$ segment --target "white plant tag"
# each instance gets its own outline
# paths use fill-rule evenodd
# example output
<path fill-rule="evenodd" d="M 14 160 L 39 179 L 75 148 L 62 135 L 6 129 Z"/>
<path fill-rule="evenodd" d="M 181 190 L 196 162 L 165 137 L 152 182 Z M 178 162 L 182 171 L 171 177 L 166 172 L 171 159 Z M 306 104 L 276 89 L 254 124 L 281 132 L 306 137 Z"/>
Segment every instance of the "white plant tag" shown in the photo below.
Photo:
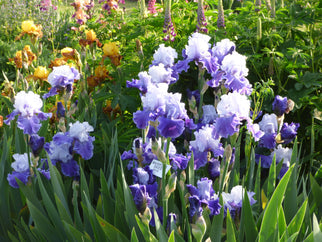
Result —
<path fill-rule="evenodd" d="M 158 176 L 156 177 L 162 178 L 163 163 L 157 160 L 153 160 L 150 165 L 151 166 L 149 166 L 152 171 L 153 171 L 153 175 Z M 166 173 L 170 170 L 171 166 L 170 165 L 166 165 L 165 173 Z"/>

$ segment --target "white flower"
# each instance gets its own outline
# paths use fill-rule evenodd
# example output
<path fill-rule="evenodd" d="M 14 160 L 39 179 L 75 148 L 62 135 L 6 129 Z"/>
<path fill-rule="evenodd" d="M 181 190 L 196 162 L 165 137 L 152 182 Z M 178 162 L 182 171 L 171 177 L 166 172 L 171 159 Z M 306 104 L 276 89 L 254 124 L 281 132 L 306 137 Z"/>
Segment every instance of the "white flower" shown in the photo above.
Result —
<path fill-rule="evenodd" d="M 262 119 L 259 123 L 260 129 L 266 133 L 268 134 L 272 134 L 277 133 L 278 129 L 277 117 L 274 113 L 272 114 L 265 114 L 262 118 Z"/>
<path fill-rule="evenodd" d="M 202 106 L 203 110 L 203 114 L 202 123 L 205 124 L 212 122 L 216 119 L 218 115 L 217 114 L 215 107 L 212 105 L 206 105 Z"/>
<path fill-rule="evenodd" d="M 190 142 L 191 147 L 196 149 L 200 151 L 201 152 L 207 151 L 210 149 L 213 151 L 217 149 L 219 147 L 220 143 L 219 139 L 214 139 L 212 134 L 213 132 L 213 126 L 205 125 L 207 126 L 201 127 L 203 128 L 199 130 L 195 132 L 194 131 L 195 139 L 196 140 Z"/>
<path fill-rule="evenodd" d="M 73 83 L 75 79 L 80 79 L 80 75 L 78 71 L 74 68 L 69 67 L 71 66 L 65 65 L 61 65 L 63 66 L 54 67 L 52 72 L 48 75 L 48 82 L 53 86 L 58 86 L 65 87 L 70 84 L 74 84 Z"/>
<path fill-rule="evenodd" d="M 144 97 L 143 95 L 141 98 L 143 106 L 146 110 L 150 111 L 154 111 L 158 108 L 164 110 L 165 110 L 165 98 L 166 98 L 168 94 L 167 89 L 168 91 L 168 85 L 164 83 L 161 83 L 156 86 L 152 84 L 148 85 L 147 90 L 147 92 Z"/>
<path fill-rule="evenodd" d="M 248 69 L 246 66 L 246 56 L 244 56 L 234 51 L 232 54 L 228 55 L 225 56 L 222 62 L 222 64 L 221 69 L 227 73 L 225 74 L 228 74 L 240 77 L 241 76 L 247 76 L 248 74 Z"/>
<path fill-rule="evenodd" d="M 80 123 L 78 120 L 76 123 L 72 124 L 70 124 L 69 135 L 72 137 L 77 139 L 81 142 L 89 141 L 88 140 L 88 132 L 90 132 L 94 131 L 93 127 L 86 122 Z"/>
<path fill-rule="evenodd" d="M 229 93 L 221 96 L 221 99 L 217 106 L 217 111 L 220 117 L 230 116 L 234 114 L 236 114 L 238 118 L 242 119 L 246 119 L 249 117 L 250 107 L 250 101 L 247 97 L 246 95 L 243 95 L 236 92 L 232 92 L 234 93 Z"/>
<path fill-rule="evenodd" d="M 65 163 L 71 160 L 73 157 L 70 153 L 69 151 L 71 144 L 67 143 L 59 144 L 61 145 L 54 144 L 54 142 L 51 142 L 49 147 L 50 151 L 49 156 L 51 160 L 56 160 Z"/>
<path fill-rule="evenodd" d="M 282 161 L 283 159 L 283 164 L 289 166 L 291 159 L 292 153 L 292 149 L 290 148 L 283 148 L 281 144 L 279 144 L 270 155 L 272 159 L 273 158 L 275 153 L 276 157 L 276 163 L 278 163 Z"/>
<path fill-rule="evenodd" d="M 212 55 L 216 57 L 221 60 L 224 56 L 228 54 L 233 48 L 234 51 L 235 47 L 235 43 L 231 41 L 228 39 L 223 39 L 215 45 L 212 49 Z"/>
<path fill-rule="evenodd" d="M 178 57 L 176 50 L 171 47 L 165 47 L 165 45 L 164 44 L 160 44 L 159 48 L 155 52 L 153 56 L 154 60 L 153 60 L 152 64 L 157 65 L 160 63 L 164 64 L 165 67 L 169 67 L 173 66 L 174 60 L 174 59 Z"/>
<path fill-rule="evenodd" d="M 14 106 L 15 110 L 19 112 L 23 117 L 30 117 L 37 113 L 42 112 L 39 110 L 43 107 L 43 103 L 39 95 L 34 93 L 30 90 L 27 94 L 25 91 L 20 91 L 15 97 L 15 101 Z"/>
<path fill-rule="evenodd" d="M 16 172 L 24 172 L 28 170 L 29 168 L 28 154 L 26 153 L 22 154 L 14 154 L 13 157 L 15 160 L 16 161 L 12 163 L 11 166 Z"/>
<path fill-rule="evenodd" d="M 204 34 L 196 33 L 198 32 L 194 33 L 190 36 L 188 41 L 188 45 L 186 45 L 186 54 L 188 57 L 188 59 L 195 60 L 193 59 L 205 58 L 203 59 L 210 58 L 211 54 L 210 54 L 209 50 L 211 47 L 211 43 L 210 45 L 209 40 L 212 38 L 209 36 Z"/>
<path fill-rule="evenodd" d="M 151 77 L 152 84 L 153 83 L 165 83 L 169 84 L 172 80 L 174 78 L 171 78 L 172 70 L 173 69 L 166 69 L 163 63 L 158 64 L 160 65 L 154 65 L 150 67 L 148 73 Z"/>

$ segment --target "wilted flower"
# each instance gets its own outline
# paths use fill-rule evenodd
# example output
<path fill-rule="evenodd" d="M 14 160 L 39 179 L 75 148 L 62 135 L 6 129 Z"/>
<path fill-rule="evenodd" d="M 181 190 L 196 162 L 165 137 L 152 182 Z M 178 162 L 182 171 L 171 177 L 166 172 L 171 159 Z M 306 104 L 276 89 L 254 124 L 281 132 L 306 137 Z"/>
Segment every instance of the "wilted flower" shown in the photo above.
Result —
<path fill-rule="evenodd" d="M 107 79 L 111 80 L 112 78 L 113 77 L 109 76 L 109 73 L 107 69 L 104 65 L 100 65 L 96 67 L 94 71 L 94 76 L 89 76 L 87 79 L 88 86 L 92 88 L 96 86 L 97 86 L 103 82 Z"/>
<path fill-rule="evenodd" d="M 16 65 L 17 68 L 21 68 L 23 67 L 27 68 L 31 65 L 33 61 L 37 60 L 37 56 L 33 53 L 29 45 L 25 45 L 22 51 L 17 51 L 15 57 L 13 58 L 9 58 L 10 61 L 14 61 Z"/>
<path fill-rule="evenodd" d="M 18 115 L 18 128 L 22 129 L 25 134 L 31 135 L 37 133 L 41 127 L 40 120 L 45 120 L 52 115 L 42 112 L 41 110 L 43 103 L 38 94 L 36 94 L 30 91 L 27 93 L 24 91 L 20 91 L 15 97 L 14 109 L 12 113 L 8 115 L 6 120 L 4 121 L 8 126 L 12 120 Z"/>

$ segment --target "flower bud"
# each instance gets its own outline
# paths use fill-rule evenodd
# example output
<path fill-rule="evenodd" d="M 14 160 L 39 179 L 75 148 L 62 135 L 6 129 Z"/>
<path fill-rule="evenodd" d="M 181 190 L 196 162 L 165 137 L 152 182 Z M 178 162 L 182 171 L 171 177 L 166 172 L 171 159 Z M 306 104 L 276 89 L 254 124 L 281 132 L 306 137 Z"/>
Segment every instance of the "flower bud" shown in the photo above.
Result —
<path fill-rule="evenodd" d="M 192 229 L 192 233 L 193 235 L 196 239 L 196 241 L 202 241 L 202 239 L 206 231 L 206 223 L 203 217 L 204 216 L 199 216 L 196 221 L 195 224 L 191 224 Z"/>
<path fill-rule="evenodd" d="M 169 199 L 169 198 L 171 194 L 171 193 L 175 191 L 176 187 L 177 178 L 176 173 L 172 173 L 170 177 L 169 178 L 168 183 L 165 188 L 165 195 L 164 199 Z"/>

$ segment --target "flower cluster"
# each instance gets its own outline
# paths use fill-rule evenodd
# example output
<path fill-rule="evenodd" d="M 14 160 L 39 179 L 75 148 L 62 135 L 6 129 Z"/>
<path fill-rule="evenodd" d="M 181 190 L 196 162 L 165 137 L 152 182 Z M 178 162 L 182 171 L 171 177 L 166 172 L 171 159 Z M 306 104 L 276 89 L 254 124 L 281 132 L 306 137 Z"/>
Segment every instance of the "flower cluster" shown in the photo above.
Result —
<path fill-rule="evenodd" d="M 284 122 L 284 116 L 292 110 L 294 105 L 293 101 L 284 97 L 277 95 L 274 100 L 272 105 L 273 113 L 264 115 L 259 123 L 260 128 L 265 134 L 260 138 L 256 154 L 256 160 L 257 164 L 261 159 L 261 167 L 265 168 L 269 168 L 271 166 L 274 156 L 277 164 L 283 161 L 282 168 L 279 174 L 280 179 L 289 168 L 292 153 L 292 149 L 287 147 L 283 147 L 282 145 L 287 145 L 295 139 L 299 125 L 298 123 L 288 123 Z"/>
<path fill-rule="evenodd" d="M 88 133 L 94 131 L 93 127 L 86 122 L 81 123 L 78 121 L 75 123 L 70 125 L 69 131 L 64 133 L 63 132 L 59 132 L 55 134 L 52 141 L 43 145 L 48 154 L 51 161 L 54 165 L 60 164 L 62 173 L 66 176 L 77 178 L 79 177 L 79 166 L 74 159 L 74 153 L 78 154 L 85 160 L 89 160 L 93 155 L 93 151 L 94 147 L 93 144 L 95 137 L 90 136 Z"/>
<path fill-rule="evenodd" d="M 204 208 L 208 208 L 211 216 L 219 214 L 221 208 L 218 197 L 213 188 L 213 182 L 222 172 L 222 164 L 228 162 L 229 171 L 233 166 L 235 158 L 235 148 L 228 145 L 224 148 L 222 143 L 224 139 L 229 142 L 229 137 L 239 133 L 243 123 L 256 142 L 264 135 L 259 125 L 253 123 L 251 108 L 251 102 L 248 96 L 252 92 L 252 88 L 247 79 L 246 58 L 235 51 L 235 44 L 227 39 L 221 41 L 212 47 L 210 43 L 210 37 L 200 33 L 195 33 L 189 37 L 188 44 L 183 52 L 183 59 L 176 62 L 178 55 L 174 49 L 163 44 L 155 51 L 152 62 L 147 72 L 143 71 L 138 74 L 138 78 L 127 82 L 127 86 L 136 88 L 140 90 L 143 110 L 136 111 L 133 115 L 133 120 L 137 127 L 145 131 L 143 139 L 136 139 L 132 150 L 124 152 L 121 158 L 125 160 L 129 160 L 128 169 L 133 169 L 133 179 L 134 185 L 130 186 L 137 207 L 141 214 L 145 212 L 146 208 L 155 208 L 159 210 L 162 206 L 156 202 L 166 198 L 154 197 L 155 190 L 148 187 L 156 183 L 153 163 L 156 160 L 171 166 L 169 180 L 174 175 L 184 174 L 189 162 L 193 162 L 195 173 L 200 170 L 200 174 L 205 174 L 202 168 L 206 168 L 211 179 L 204 177 L 197 182 L 197 186 L 190 184 L 185 186 L 189 194 L 190 218 L 194 235 L 196 234 L 195 227 L 203 223 L 202 215 Z M 180 73 L 187 71 L 191 67 L 190 62 L 195 63 L 201 73 L 208 71 L 212 79 L 207 82 L 200 78 L 202 90 L 192 91 L 188 94 L 189 100 L 189 109 L 194 116 L 194 120 L 189 118 L 185 105 L 181 100 L 181 93 L 169 93 L 170 86 L 178 81 Z M 242 203 L 242 190 L 240 185 L 232 189 L 231 193 L 223 193 L 225 209 L 229 208 L 233 216 L 238 216 Z M 224 86 L 225 92 L 215 99 L 215 105 L 203 105 L 204 88 L 209 86 L 217 90 Z M 172 144 L 181 137 L 185 137 L 185 154 L 177 154 L 176 147 Z M 249 191 L 250 203 L 254 204 L 253 193 Z M 163 210 L 163 220 L 166 214 Z M 188 139 L 189 134 L 194 138 Z"/>
<path fill-rule="evenodd" d="M 92 18 L 91 17 L 90 11 L 94 6 L 94 1 L 92 0 L 76 0 L 70 5 L 73 6 L 75 8 L 75 12 L 72 17 L 76 19 L 77 23 L 81 25 L 86 23 L 88 19 Z"/>

